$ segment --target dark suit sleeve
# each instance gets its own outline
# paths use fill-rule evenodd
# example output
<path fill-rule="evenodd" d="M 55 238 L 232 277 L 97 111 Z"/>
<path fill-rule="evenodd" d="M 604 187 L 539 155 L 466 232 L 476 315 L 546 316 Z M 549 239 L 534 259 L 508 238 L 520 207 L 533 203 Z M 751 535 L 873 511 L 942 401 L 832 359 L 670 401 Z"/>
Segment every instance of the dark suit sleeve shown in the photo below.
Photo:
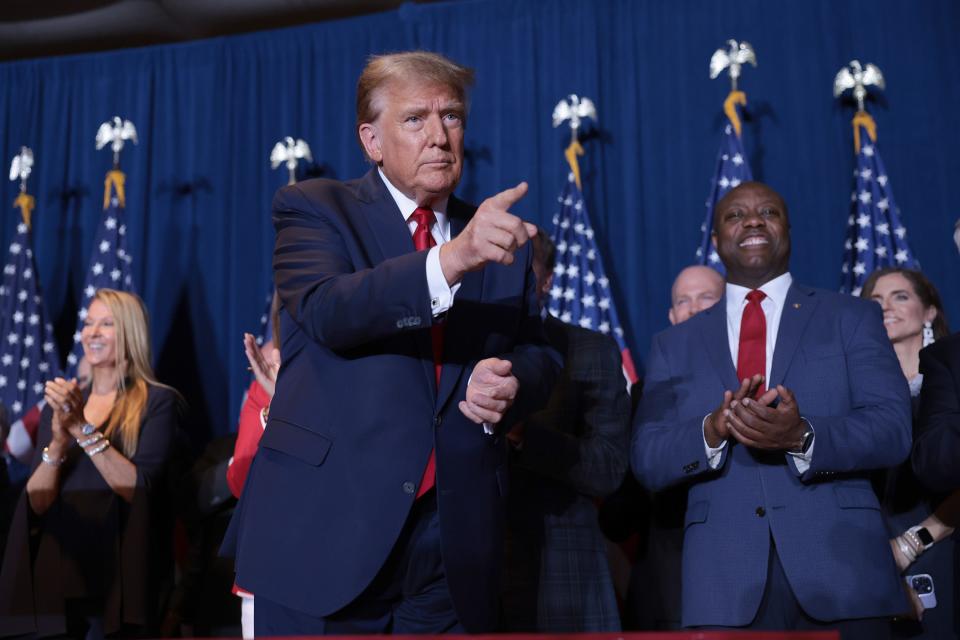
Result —
<path fill-rule="evenodd" d="M 576 423 L 573 434 L 532 419 L 525 425 L 523 446 L 516 458 L 517 464 L 568 485 L 581 494 L 604 498 L 619 487 L 628 466 L 629 418 L 630 406 L 623 375 L 621 356 L 614 340 L 598 335 L 574 342 L 572 354 L 568 350 L 567 367 L 573 369 L 563 372 L 564 384 L 559 388 L 562 395 L 574 394 L 578 397 L 554 397 L 557 403 L 538 415 Z M 558 416 L 557 412 L 575 412 L 574 416 Z"/>
<path fill-rule="evenodd" d="M 815 432 L 814 446 L 810 468 L 800 478 L 810 480 L 829 473 L 863 471 L 897 466 L 909 455 L 912 435 L 909 389 L 884 328 L 880 305 L 856 305 L 860 312 L 852 316 L 842 332 L 844 354 L 846 358 L 850 409 L 845 415 L 821 416 L 806 414 L 801 404 L 800 412 L 811 424 Z"/>
<path fill-rule="evenodd" d="M 956 378 L 960 371 L 960 344 L 956 337 L 950 337 L 943 345 L 937 344 L 920 352 L 920 372 L 923 376 L 917 431 L 912 451 L 912 464 L 915 474 L 931 491 L 948 492 L 960 488 L 960 381 Z"/>
<path fill-rule="evenodd" d="M 356 230 L 348 226 L 345 217 L 334 208 L 348 206 L 342 202 L 321 203 L 308 199 L 296 184 L 279 190 L 274 199 L 273 214 L 276 237 L 273 264 L 277 290 L 284 307 L 295 321 L 313 340 L 334 350 L 350 349 L 411 328 L 397 321 L 404 318 L 417 318 L 427 327 L 432 321 L 429 291 L 426 276 L 426 252 L 413 252 L 384 260 L 372 268 L 358 269 L 351 260 L 349 246 L 360 251 Z"/>
<path fill-rule="evenodd" d="M 709 466 L 703 434 L 703 415 L 680 420 L 677 411 L 678 401 L 674 376 L 670 370 L 664 343 L 664 334 L 654 337 L 649 357 L 643 392 L 634 422 L 631 446 L 631 463 L 634 474 L 643 486 L 652 491 L 660 491 L 677 483 L 716 471 Z M 730 448 L 729 444 L 722 451 L 718 470 L 723 468 Z M 718 405 L 723 398 L 717 398 Z"/>
<path fill-rule="evenodd" d="M 519 389 L 513 405 L 499 425 L 498 431 L 509 430 L 518 421 L 542 407 L 548 399 L 560 372 L 562 360 L 561 355 L 547 342 L 535 289 L 536 281 L 532 268 L 532 256 L 531 245 L 529 243 L 514 255 L 523 258 L 525 266 L 523 309 L 514 349 L 510 353 L 499 354 L 500 358 L 510 361 L 512 365 L 511 373 L 518 379 Z"/>

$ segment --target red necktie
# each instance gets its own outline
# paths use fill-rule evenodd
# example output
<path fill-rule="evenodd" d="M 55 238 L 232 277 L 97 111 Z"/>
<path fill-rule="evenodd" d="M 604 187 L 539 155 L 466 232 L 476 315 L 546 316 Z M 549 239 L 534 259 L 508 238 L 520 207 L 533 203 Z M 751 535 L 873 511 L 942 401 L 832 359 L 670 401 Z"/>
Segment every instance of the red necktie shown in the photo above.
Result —
<path fill-rule="evenodd" d="M 436 242 L 431 233 L 431 228 L 435 218 L 434 213 L 430 208 L 416 208 L 411 218 L 417 225 L 413 233 L 414 246 L 416 251 L 424 251 L 436 246 Z M 442 368 L 443 338 L 443 324 L 434 323 L 431 327 L 431 338 L 436 382 L 438 390 Z M 429 491 L 435 485 L 435 451 L 432 449 L 416 497 L 419 498 Z"/>
<path fill-rule="evenodd" d="M 743 312 L 740 328 L 737 368 L 738 381 L 742 381 L 756 374 L 765 375 L 766 369 L 766 321 L 760 302 L 767 296 L 761 290 L 752 290 L 746 296 L 747 304 Z M 758 397 L 766 391 L 766 379 L 757 392 L 755 397 Z"/>

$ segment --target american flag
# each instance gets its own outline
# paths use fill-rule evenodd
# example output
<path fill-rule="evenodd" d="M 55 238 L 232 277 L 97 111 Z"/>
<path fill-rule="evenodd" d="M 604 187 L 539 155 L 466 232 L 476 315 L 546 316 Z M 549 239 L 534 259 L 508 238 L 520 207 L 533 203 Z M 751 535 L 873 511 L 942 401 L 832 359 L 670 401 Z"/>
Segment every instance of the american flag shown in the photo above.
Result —
<path fill-rule="evenodd" d="M 702 237 L 700 245 L 696 252 L 696 264 L 710 266 L 725 275 L 725 269 L 711 241 L 714 210 L 717 203 L 727 192 L 742 183 L 753 180 L 752 174 L 743 145 L 740 133 L 742 118 L 739 105 L 746 102 L 745 96 L 742 92 L 736 91 L 730 94 L 725 102 L 725 109 L 728 119 L 717 156 L 716 167 L 711 183 L 711 189 L 706 204 L 706 217 L 701 227 Z"/>
<path fill-rule="evenodd" d="M 621 351 L 625 375 L 632 384 L 638 380 L 636 372 L 612 298 L 609 280 L 606 276 L 586 207 L 575 174 L 571 170 L 558 200 L 560 209 L 553 217 L 554 227 L 551 236 L 557 248 L 557 256 L 552 287 L 549 293 L 548 312 L 566 323 L 613 335 Z"/>
<path fill-rule="evenodd" d="M 8 408 L 12 427 L 5 445 L 6 452 L 21 460 L 29 460 L 33 449 L 35 434 L 35 424 L 29 417 L 43 400 L 44 382 L 59 374 L 59 361 L 50 321 L 45 312 L 32 249 L 31 231 L 27 214 L 19 224 L 9 248 L 9 262 L 4 266 L 3 283 L 0 287 L 0 402 Z M 30 433 L 30 425 L 34 425 L 34 432 Z"/>
<path fill-rule="evenodd" d="M 74 346 L 67 360 L 68 369 L 74 373 L 83 353 L 80 338 L 87 312 L 87 308 L 99 288 L 108 288 L 132 292 L 136 292 L 132 275 L 132 258 L 127 248 L 127 230 L 125 218 L 124 174 L 118 170 L 109 171 L 105 183 L 104 212 L 96 236 L 90 261 L 90 265 L 82 292 L 82 301 L 78 314 L 77 328 L 73 337 Z"/>
<path fill-rule="evenodd" d="M 262 346 L 273 339 L 272 306 L 273 293 L 274 289 L 272 282 L 270 288 L 265 298 L 265 305 L 264 310 L 260 318 L 260 331 L 256 338 L 257 345 Z"/>
<path fill-rule="evenodd" d="M 851 212 L 848 218 L 847 238 L 844 247 L 844 257 L 841 272 L 841 292 L 859 295 L 866 280 L 873 271 L 890 266 L 912 269 L 921 268 L 906 240 L 906 229 L 902 223 L 889 180 L 876 144 L 876 128 L 871 116 L 861 111 L 854 120 L 857 166 L 854 173 L 855 186 L 851 198 Z"/>

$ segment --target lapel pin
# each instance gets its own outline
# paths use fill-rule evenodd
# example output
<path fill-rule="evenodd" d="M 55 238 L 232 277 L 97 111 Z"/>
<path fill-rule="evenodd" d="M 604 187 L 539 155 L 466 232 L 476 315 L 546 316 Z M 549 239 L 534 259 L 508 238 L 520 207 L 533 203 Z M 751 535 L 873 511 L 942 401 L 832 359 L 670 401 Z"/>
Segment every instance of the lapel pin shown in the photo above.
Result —
<path fill-rule="evenodd" d="M 794 303 L 793 306 L 795 309 L 799 309 L 801 306 L 801 304 L 799 303 Z"/>

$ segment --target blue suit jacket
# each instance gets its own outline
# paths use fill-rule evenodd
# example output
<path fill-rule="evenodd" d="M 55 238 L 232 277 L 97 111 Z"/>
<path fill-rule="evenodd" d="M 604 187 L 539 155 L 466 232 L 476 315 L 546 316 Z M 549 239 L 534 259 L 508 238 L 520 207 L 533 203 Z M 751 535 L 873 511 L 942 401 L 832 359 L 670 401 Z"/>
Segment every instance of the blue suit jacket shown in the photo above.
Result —
<path fill-rule="evenodd" d="M 771 536 L 792 589 L 807 614 L 822 621 L 892 615 L 906 608 L 878 503 L 866 471 L 896 465 L 909 454 L 911 431 L 909 391 L 881 322 L 880 308 L 875 303 L 794 284 L 789 290 L 778 333 L 769 386 L 781 384 L 795 392 L 801 413 L 816 430 L 811 468 L 799 475 L 791 457 L 784 453 L 765 453 L 729 442 L 718 470 L 709 468 L 702 433 L 702 419 L 721 403 L 723 391 L 739 387 L 727 337 L 725 301 L 654 337 L 632 443 L 632 465 L 639 480 L 653 491 L 684 481 L 691 482 L 686 516 L 682 569 L 682 621 L 684 626 L 703 625 L 742 626 L 750 623 L 758 609 L 765 586 Z"/>
<path fill-rule="evenodd" d="M 472 368 L 479 359 L 495 356 L 510 359 L 521 390 L 509 416 L 520 415 L 544 401 L 558 369 L 557 355 L 544 346 L 527 244 L 511 266 L 492 265 L 464 277 L 446 321 L 442 377 L 437 389 L 428 330 L 433 321 L 425 272 L 426 252 L 414 252 L 410 232 L 375 169 L 360 180 L 345 183 L 312 179 L 280 190 L 273 203 L 276 243 L 274 255 L 275 282 L 284 310 L 281 319 L 282 364 L 268 423 L 223 548 L 236 553 L 237 585 L 275 602 L 318 617 L 334 613 L 356 598 L 380 570 L 404 525 L 431 450 L 436 447 L 438 504 L 445 573 L 460 621 L 469 632 L 488 630 L 496 621 L 496 595 L 502 531 L 502 496 L 507 489 L 503 439 L 486 435 L 481 426 L 467 420 L 458 409 Z M 463 229 L 474 209 L 451 196 L 448 209 L 453 236 Z"/>

